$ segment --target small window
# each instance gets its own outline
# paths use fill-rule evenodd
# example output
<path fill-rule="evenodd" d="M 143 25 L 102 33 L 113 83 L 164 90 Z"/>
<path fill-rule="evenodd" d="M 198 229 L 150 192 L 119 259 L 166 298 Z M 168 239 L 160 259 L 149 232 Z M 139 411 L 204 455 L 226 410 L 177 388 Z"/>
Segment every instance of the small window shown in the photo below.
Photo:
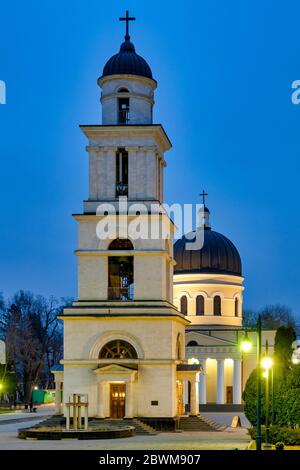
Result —
<path fill-rule="evenodd" d="M 221 316 L 221 297 L 217 295 L 217 296 L 214 297 L 214 315 L 217 316 Z"/>
<path fill-rule="evenodd" d="M 181 297 L 180 304 L 180 310 L 182 314 L 187 315 L 187 295 L 186 297 L 185 295 Z"/>
<path fill-rule="evenodd" d="M 195 341 L 191 341 L 187 343 L 187 347 L 194 347 L 198 346 L 198 343 Z"/>
<path fill-rule="evenodd" d="M 239 315 L 239 301 L 237 297 L 235 299 L 235 317 L 238 317 Z"/>
<path fill-rule="evenodd" d="M 204 306 L 205 300 L 203 295 L 198 295 L 196 298 L 196 315 L 200 315 L 198 316 L 204 315 Z"/>
<path fill-rule="evenodd" d="M 118 93 L 129 93 L 129 90 L 127 88 L 123 87 L 121 87 L 118 91 Z"/>

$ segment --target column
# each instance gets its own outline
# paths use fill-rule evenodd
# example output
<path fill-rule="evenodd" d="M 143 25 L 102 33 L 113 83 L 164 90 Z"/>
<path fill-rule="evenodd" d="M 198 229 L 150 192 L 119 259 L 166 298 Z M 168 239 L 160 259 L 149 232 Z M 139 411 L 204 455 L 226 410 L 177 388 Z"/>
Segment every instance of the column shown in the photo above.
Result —
<path fill-rule="evenodd" d="M 103 179 L 103 186 L 100 193 L 101 197 L 100 199 L 115 199 L 116 195 L 116 157 L 117 147 L 104 147 L 103 150 L 104 150 L 103 157 L 105 160 L 105 171 L 101 170 L 101 174 Z"/>
<path fill-rule="evenodd" d="M 216 403 L 219 404 L 224 404 L 224 359 L 217 359 L 217 398 Z"/>
<path fill-rule="evenodd" d="M 87 146 L 86 149 L 89 153 L 89 200 L 97 200 L 97 156 L 98 148 L 91 146 Z"/>
<path fill-rule="evenodd" d="M 98 412 L 97 414 L 99 418 L 105 418 L 105 403 L 104 390 L 105 386 L 104 382 L 100 382 L 99 384 L 98 382 L 98 391 L 97 395 L 98 403 Z"/>
<path fill-rule="evenodd" d="M 195 416 L 199 414 L 199 407 L 198 388 L 198 381 L 195 379 L 191 380 L 190 381 L 191 388 L 190 399 L 190 415 Z"/>
<path fill-rule="evenodd" d="M 189 398 L 188 387 L 189 382 L 185 380 L 184 383 L 184 399 L 185 413 L 187 409 L 187 405 L 189 404 Z"/>
<path fill-rule="evenodd" d="M 233 370 L 233 404 L 241 404 L 241 359 L 234 359 Z"/>
<path fill-rule="evenodd" d="M 128 418 L 132 418 L 134 417 L 133 406 L 133 386 L 132 382 L 127 382 L 129 383 L 126 383 L 125 408 L 125 417 Z"/>
<path fill-rule="evenodd" d="M 201 361 L 202 370 L 199 375 L 200 376 L 199 383 L 199 403 L 203 405 L 204 405 L 207 403 L 206 392 L 206 361 L 205 359 L 202 363 Z"/>
<path fill-rule="evenodd" d="M 60 381 L 56 381 L 55 384 L 55 414 L 59 415 L 60 414 L 62 413 L 61 392 L 62 383 Z"/>

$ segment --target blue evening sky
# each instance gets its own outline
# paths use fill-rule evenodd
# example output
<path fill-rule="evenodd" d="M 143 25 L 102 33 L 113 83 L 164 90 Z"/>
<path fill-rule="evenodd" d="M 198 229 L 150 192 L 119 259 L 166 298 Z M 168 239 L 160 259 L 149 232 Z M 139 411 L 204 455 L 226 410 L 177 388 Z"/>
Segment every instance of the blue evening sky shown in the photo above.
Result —
<path fill-rule="evenodd" d="M 167 154 L 168 166 L 165 173 L 165 197 L 167 202 L 199 202 L 198 194 L 204 187 L 208 192 L 213 228 L 228 236 L 237 246 L 242 256 L 245 281 L 245 306 L 257 308 L 266 304 L 278 302 L 288 304 L 297 314 L 299 307 L 299 199 L 300 107 L 291 103 L 291 83 L 300 77 L 300 44 L 299 37 L 300 5 L 298 1 L 253 0 L 179 1 L 150 1 L 53 0 L 49 2 L 16 0 L 2 3 L 0 37 L 0 78 L 7 84 L 7 105 L 0 105 L 1 206 L 0 255 L 0 290 L 7 296 L 21 288 L 47 295 L 76 296 L 76 224 L 70 213 L 80 212 L 87 193 L 87 167 L 86 140 L 77 125 L 100 123 L 99 89 L 96 82 L 107 59 L 118 50 L 124 34 L 124 24 L 117 20 L 127 9 L 138 19 L 131 27 L 131 36 L 137 50 L 149 63 L 159 86 L 156 94 L 155 121 L 163 124 L 173 144 L 172 150 Z"/>

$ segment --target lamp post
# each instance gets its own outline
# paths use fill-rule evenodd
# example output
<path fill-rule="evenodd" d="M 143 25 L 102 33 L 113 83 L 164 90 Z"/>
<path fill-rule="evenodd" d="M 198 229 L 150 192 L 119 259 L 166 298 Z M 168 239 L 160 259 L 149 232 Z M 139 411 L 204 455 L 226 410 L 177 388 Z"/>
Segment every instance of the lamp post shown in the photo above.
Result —
<path fill-rule="evenodd" d="M 261 452 L 261 443 L 262 439 L 261 434 L 261 315 L 259 314 L 257 322 L 257 420 L 256 443 L 256 450 Z"/>
<path fill-rule="evenodd" d="M 266 384 L 266 405 L 265 414 L 266 412 L 265 424 L 266 428 L 265 441 L 266 446 L 269 446 L 270 427 L 269 412 L 269 386 L 270 368 L 273 372 L 273 363 L 272 359 L 268 356 L 268 340 L 266 340 L 265 352 L 265 356 L 262 360 L 262 365 L 265 370 Z M 272 411 L 272 416 L 273 414 L 273 409 Z M 273 392 L 272 390 L 272 394 L 273 396 Z"/>
<path fill-rule="evenodd" d="M 271 396 L 272 406 L 271 421 L 271 425 L 274 425 L 274 392 L 274 367 L 272 367 L 271 370 Z"/>
<path fill-rule="evenodd" d="M 262 439 L 261 434 L 261 342 L 262 344 L 261 337 L 261 315 L 259 315 L 257 322 L 256 329 L 257 343 L 257 418 L 256 441 L 256 450 L 261 452 L 261 443 Z M 241 344 L 242 351 L 248 353 L 251 349 L 252 345 L 250 340 L 248 337 L 247 329 L 244 338 Z"/>

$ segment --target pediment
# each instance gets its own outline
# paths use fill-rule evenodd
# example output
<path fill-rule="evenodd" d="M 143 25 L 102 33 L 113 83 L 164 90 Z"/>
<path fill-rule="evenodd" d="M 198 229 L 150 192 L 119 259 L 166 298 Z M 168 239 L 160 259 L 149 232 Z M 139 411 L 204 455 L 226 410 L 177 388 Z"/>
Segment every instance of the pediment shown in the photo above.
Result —
<path fill-rule="evenodd" d="M 137 365 L 130 364 L 122 365 L 124 364 L 109 363 L 111 364 L 107 364 L 99 365 L 97 369 L 94 370 L 94 373 L 101 373 L 116 372 L 131 373 L 137 371 L 138 368 Z"/>
<path fill-rule="evenodd" d="M 188 332 L 185 336 L 186 346 L 190 341 L 194 341 L 196 342 L 198 346 L 208 346 L 206 347 L 213 346 L 218 346 L 222 347 L 227 346 L 233 346 L 237 345 L 232 341 L 232 339 L 219 338 L 215 336 L 199 332 Z"/>

